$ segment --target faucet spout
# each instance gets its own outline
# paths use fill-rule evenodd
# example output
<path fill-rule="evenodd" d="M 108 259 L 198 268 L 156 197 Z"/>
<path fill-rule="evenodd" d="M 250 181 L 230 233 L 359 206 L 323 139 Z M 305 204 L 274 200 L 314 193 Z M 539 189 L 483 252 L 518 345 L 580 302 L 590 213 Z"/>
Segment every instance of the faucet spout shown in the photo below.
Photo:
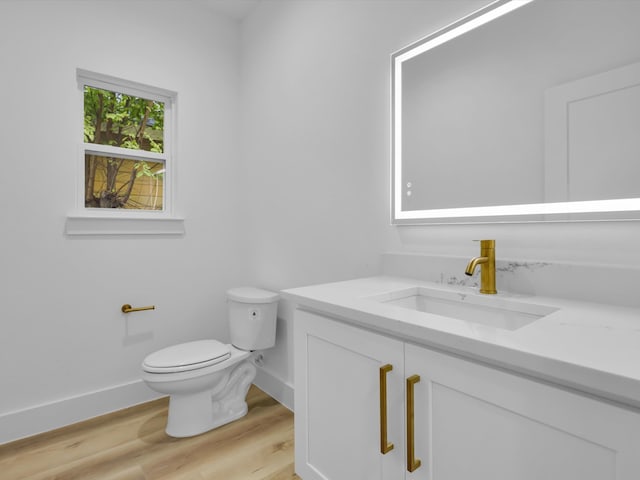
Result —
<path fill-rule="evenodd" d="M 489 258 L 487 257 L 473 257 L 469 262 L 466 268 L 465 273 L 466 275 L 471 276 L 473 275 L 478 264 L 485 264 L 489 262 Z"/>

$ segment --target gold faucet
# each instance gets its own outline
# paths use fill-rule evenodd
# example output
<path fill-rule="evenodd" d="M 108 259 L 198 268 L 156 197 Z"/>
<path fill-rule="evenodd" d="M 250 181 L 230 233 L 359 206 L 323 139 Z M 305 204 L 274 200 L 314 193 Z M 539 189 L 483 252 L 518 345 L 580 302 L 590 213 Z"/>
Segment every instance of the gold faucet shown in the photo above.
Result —
<path fill-rule="evenodd" d="M 487 294 L 496 294 L 497 292 L 495 282 L 495 240 L 480 240 L 480 256 L 472 258 L 466 267 L 465 274 L 469 276 L 473 275 L 477 265 L 481 265 L 481 272 L 480 293 Z"/>

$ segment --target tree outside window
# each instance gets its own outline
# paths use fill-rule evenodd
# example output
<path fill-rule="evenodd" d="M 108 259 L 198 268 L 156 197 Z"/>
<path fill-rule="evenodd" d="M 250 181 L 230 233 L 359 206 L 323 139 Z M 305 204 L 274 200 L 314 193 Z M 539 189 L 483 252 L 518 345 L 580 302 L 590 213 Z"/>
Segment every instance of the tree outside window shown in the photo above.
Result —
<path fill-rule="evenodd" d="M 165 106 L 164 102 L 84 85 L 84 140 L 85 144 L 84 181 L 84 204 L 86 208 L 164 210 L 164 176 L 166 169 L 164 129 L 165 119 Z"/>

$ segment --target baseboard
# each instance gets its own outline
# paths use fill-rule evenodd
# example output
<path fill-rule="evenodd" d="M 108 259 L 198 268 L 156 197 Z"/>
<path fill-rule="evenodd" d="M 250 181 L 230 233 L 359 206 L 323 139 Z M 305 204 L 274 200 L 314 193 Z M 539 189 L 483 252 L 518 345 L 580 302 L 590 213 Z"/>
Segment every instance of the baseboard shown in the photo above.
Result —
<path fill-rule="evenodd" d="M 259 388 L 290 410 L 294 412 L 294 387 L 269 371 L 259 367 L 253 383 Z"/>
<path fill-rule="evenodd" d="M 9 442 L 62 427 L 98 416 L 152 400 L 163 396 L 149 389 L 141 379 L 132 382 L 40 405 L 0 415 L 0 445 Z"/>
<path fill-rule="evenodd" d="M 162 396 L 148 388 L 141 379 L 131 382 L 39 405 L 0 415 L 0 445 L 17 440 L 66 426 L 95 417 L 156 399 Z M 254 381 L 255 385 L 289 409 L 293 411 L 294 401 L 293 386 L 289 384 L 263 368 L 258 368 L 257 374 Z"/>

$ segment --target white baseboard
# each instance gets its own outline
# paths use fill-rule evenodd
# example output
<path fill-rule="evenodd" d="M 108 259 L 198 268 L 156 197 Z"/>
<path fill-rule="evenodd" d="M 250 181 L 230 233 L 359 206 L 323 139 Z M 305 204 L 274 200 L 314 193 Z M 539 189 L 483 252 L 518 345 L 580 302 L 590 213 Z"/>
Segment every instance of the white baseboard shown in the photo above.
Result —
<path fill-rule="evenodd" d="M 253 383 L 259 388 L 290 410 L 294 412 L 294 387 L 269 371 L 263 368 L 258 367 L 256 377 Z"/>
<path fill-rule="evenodd" d="M 9 442 L 62 427 L 108 413 L 159 398 L 161 395 L 149 389 L 141 379 L 132 382 L 32 407 L 0 415 L 0 445 Z"/>
<path fill-rule="evenodd" d="M 141 379 L 128 383 L 39 405 L 0 415 L 0 445 L 13 441 L 73 424 L 85 420 L 159 398 L 163 396 L 148 388 Z M 293 386 L 282 380 L 270 372 L 262 368 L 258 368 L 254 384 L 293 412 L 294 401 Z"/>

